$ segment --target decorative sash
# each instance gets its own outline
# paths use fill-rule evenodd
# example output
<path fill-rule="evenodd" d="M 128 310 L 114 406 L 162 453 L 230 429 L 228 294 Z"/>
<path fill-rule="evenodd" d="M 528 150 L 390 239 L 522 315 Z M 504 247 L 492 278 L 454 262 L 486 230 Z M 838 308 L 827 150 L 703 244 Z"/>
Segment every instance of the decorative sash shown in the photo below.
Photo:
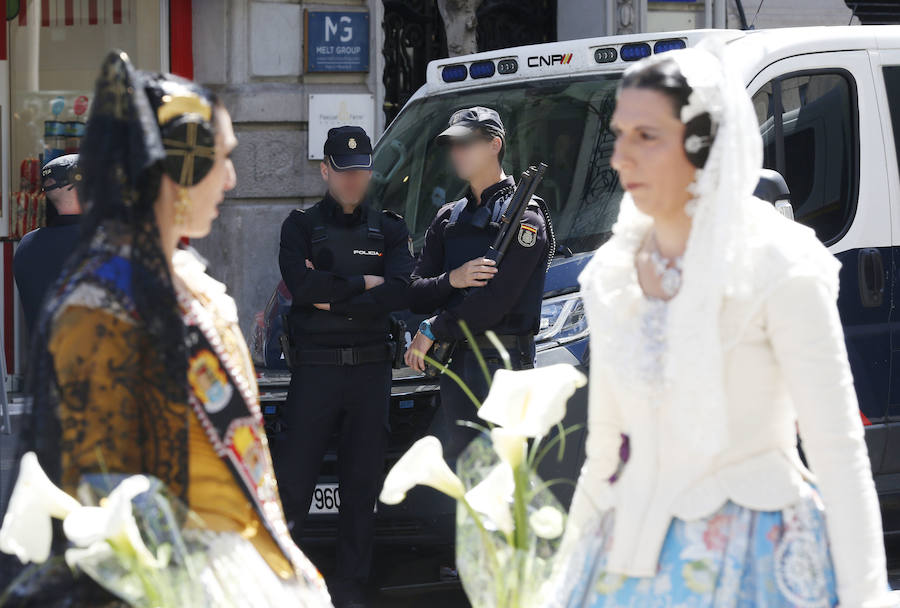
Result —
<path fill-rule="evenodd" d="M 189 362 L 188 367 L 189 401 L 216 453 L 229 468 L 275 542 L 297 571 L 310 584 L 324 589 L 324 582 L 319 572 L 291 539 L 278 498 L 278 492 L 265 436 L 261 410 L 247 378 L 231 355 L 226 350 L 208 312 L 198 300 L 179 292 L 178 296 L 186 329 Z"/>

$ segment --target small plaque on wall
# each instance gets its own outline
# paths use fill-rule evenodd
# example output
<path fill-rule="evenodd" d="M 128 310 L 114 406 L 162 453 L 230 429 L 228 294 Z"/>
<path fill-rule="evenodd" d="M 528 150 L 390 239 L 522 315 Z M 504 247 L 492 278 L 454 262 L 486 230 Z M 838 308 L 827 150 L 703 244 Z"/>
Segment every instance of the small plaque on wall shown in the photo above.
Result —
<path fill-rule="evenodd" d="M 374 97 L 370 94 L 310 94 L 308 112 L 308 159 L 313 160 L 322 160 L 324 156 L 324 144 L 327 137 L 328 130 L 334 127 L 345 125 L 361 126 L 374 142 Z"/>

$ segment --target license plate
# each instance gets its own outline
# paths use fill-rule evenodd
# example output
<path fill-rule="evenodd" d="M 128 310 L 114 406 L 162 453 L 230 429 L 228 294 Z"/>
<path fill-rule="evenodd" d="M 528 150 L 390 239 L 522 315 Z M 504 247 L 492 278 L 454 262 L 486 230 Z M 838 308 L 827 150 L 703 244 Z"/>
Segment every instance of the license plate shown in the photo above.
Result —
<path fill-rule="evenodd" d="M 335 483 L 324 483 L 316 486 L 309 510 L 309 514 L 339 514 L 340 500 L 339 484 Z M 377 512 L 377 501 L 373 508 L 373 512 Z"/>
<path fill-rule="evenodd" d="M 339 510 L 340 500 L 339 485 L 335 483 L 333 484 L 317 484 L 311 503 L 309 511 L 310 514 L 337 514 Z"/>

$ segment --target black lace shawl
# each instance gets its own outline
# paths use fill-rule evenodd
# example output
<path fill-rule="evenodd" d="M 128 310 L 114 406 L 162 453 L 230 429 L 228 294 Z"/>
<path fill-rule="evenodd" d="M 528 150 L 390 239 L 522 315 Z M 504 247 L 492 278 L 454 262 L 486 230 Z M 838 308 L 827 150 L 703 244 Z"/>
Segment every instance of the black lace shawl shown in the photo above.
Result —
<path fill-rule="evenodd" d="M 153 206 L 158 194 L 165 151 L 157 120 L 146 90 L 162 76 L 135 71 L 125 52 L 115 51 L 106 56 L 97 82 L 94 100 L 80 154 L 83 179 L 79 195 L 86 207 L 82 242 L 50 294 L 40 317 L 30 359 L 27 388 L 32 400 L 31 411 L 23 426 L 19 452 L 34 450 L 51 479 L 60 482 L 60 421 L 58 415 L 59 394 L 49 343 L 55 317 L 65 307 L 68 296 L 81 285 L 92 285 L 103 295 L 102 307 L 128 311 L 149 337 L 164 373 L 158 388 L 167 400 L 184 403 L 187 399 L 186 374 L 187 363 L 184 330 L 170 273 L 161 245 Z M 172 445 L 147 447 L 155 453 L 175 451 L 170 457 L 181 460 L 183 466 L 175 467 L 181 476 L 187 476 L 187 446 L 172 439 Z M 115 258 L 115 262 L 127 264 L 130 280 L 124 284 L 97 270 Z M 186 493 L 187 479 L 164 480 Z"/>

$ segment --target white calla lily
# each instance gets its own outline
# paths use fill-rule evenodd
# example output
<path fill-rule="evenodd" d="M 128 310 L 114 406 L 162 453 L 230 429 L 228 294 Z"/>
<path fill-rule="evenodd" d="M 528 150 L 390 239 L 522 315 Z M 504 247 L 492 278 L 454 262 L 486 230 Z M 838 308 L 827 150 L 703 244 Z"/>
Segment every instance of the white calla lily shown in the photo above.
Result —
<path fill-rule="evenodd" d="M 414 443 L 392 468 L 386 478 L 380 496 L 381 502 L 391 505 L 400 503 L 411 488 L 417 485 L 427 485 L 458 500 L 465 494 L 465 489 L 461 481 L 450 469 L 444 460 L 441 442 L 435 436 L 426 436 Z"/>
<path fill-rule="evenodd" d="M 473 510 L 483 515 L 499 530 L 509 535 L 514 531 L 514 523 L 510 508 L 510 504 L 515 487 L 513 472 L 506 463 L 501 462 L 479 483 L 465 494 L 465 500 Z"/>
<path fill-rule="evenodd" d="M 78 501 L 53 484 L 41 468 L 36 455 L 32 452 L 27 452 L 21 459 L 18 478 L 13 490 L 0 531 L 0 551 L 17 556 L 22 563 L 43 563 L 49 557 L 52 541 L 52 530 L 51 517 L 62 519 L 75 509 L 80 508 Z"/>
<path fill-rule="evenodd" d="M 83 564 L 88 564 L 97 563 L 115 556 L 114 552 L 111 546 L 105 541 L 101 541 L 91 545 L 86 548 L 70 548 L 65 551 L 65 560 L 68 566 L 73 569 Z"/>
<path fill-rule="evenodd" d="M 564 527 L 564 520 L 563 515 L 557 508 L 550 506 L 545 506 L 532 513 L 529 518 L 529 522 L 536 535 L 539 537 L 550 540 L 557 538 L 562 534 Z"/>
<path fill-rule="evenodd" d="M 137 496 L 150 489 L 150 479 L 142 475 L 134 475 L 123 480 L 98 507 L 91 506 L 78 508 L 70 513 L 64 520 L 63 529 L 68 539 L 77 546 L 83 548 L 91 547 L 99 542 L 107 542 L 116 550 L 133 552 L 142 565 L 150 567 L 162 567 L 145 545 L 133 515 L 132 500 Z"/>
<path fill-rule="evenodd" d="M 520 465 L 524 460 L 527 449 L 527 440 L 521 435 L 514 433 L 503 427 L 494 427 L 490 433 L 491 439 L 495 450 L 502 460 L 514 469 Z"/>
<path fill-rule="evenodd" d="M 585 375 L 569 364 L 556 364 L 548 366 L 516 371 L 501 369 L 495 373 L 490 391 L 477 413 L 482 419 L 505 428 L 510 434 L 532 438 L 545 436 L 550 429 L 562 420 L 565 415 L 567 402 L 577 388 L 584 386 L 588 380 Z"/>

